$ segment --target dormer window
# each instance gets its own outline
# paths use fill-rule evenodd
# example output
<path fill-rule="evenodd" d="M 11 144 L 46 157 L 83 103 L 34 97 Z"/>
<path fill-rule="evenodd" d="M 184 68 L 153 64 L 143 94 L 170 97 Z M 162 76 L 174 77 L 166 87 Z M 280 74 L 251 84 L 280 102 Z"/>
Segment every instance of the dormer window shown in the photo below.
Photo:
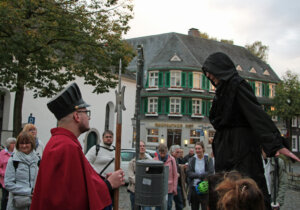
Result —
<path fill-rule="evenodd" d="M 243 71 L 242 67 L 239 65 L 237 65 L 236 68 L 236 70 L 241 71 Z"/>
<path fill-rule="evenodd" d="M 254 67 L 252 67 L 250 71 L 252 73 L 257 73 Z"/>

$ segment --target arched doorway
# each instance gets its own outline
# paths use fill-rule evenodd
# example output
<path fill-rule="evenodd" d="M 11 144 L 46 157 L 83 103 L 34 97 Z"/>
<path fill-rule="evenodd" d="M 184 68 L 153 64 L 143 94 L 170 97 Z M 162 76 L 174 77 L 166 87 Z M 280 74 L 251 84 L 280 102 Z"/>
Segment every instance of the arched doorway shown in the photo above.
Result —
<path fill-rule="evenodd" d="M 85 153 L 87 153 L 91 147 L 93 147 L 95 145 L 100 143 L 100 136 L 98 130 L 97 130 L 93 128 L 94 129 L 92 129 L 86 134 L 85 141 Z"/>

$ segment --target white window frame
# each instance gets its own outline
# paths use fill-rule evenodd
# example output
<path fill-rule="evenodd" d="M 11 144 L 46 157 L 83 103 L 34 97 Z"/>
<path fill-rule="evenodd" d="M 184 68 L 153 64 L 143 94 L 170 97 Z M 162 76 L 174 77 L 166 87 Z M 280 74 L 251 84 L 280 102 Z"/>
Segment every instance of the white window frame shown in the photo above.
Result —
<path fill-rule="evenodd" d="M 146 113 L 146 116 L 157 116 L 158 114 L 158 97 L 148 97 L 148 113 Z"/>
<path fill-rule="evenodd" d="M 256 92 L 256 96 L 258 97 L 262 97 L 262 82 L 257 82 L 256 80 L 255 84 Z"/>
<path fill-rule="evenodd" d="M 296 135 L 293 135 L 292 138 L 292 143 L 291 144 L 292 148 L 292 152 L 298 152 L 298 140 Z"/>
<path fill-rule="evenodd" d="M 169 116 L 182 116 L 181 111 L 181 98 L 179 97 L 170 97 L 170 112 Z"/>
<path fill-rule="evenodd" d="M 201 137 L 200 132 L 195 131 L 198 129 L 190 129 L 189 135 L 190 133 L 189 143 L 190 145 L 194 145 L 193 141 L 192 143 L 191 140 L 191 139 L 195 139 L 199 141 L 200 142 L 201 141 Z M 197 136 L 193 137 L 195 136 L 191 136 L 191 132 L 193 131 L 197 133 L 199 133 L 199 137 Z"/>
<path fill-rule="evenodd" d="M 274 98 L 275 96 L 275 86 L 276 88 L 275 84 L 271 83 L 269 85 L 269 96 L 270 98 Z"/>
<path fill-rule="evenodd" d="M 181 78 L 181 71 L 176 71 L 172 70 L 174 71 L 170 71 L 170 87 L 173 88 L 181 88 L 181 83 L 182 85 Z"/>
<path fill-rule="evenodd" d="M 204 82 L 202 80 L 203 76 L 202 78 L 203 73 L 199 72 L 193 72 L 193 86 L 192 91 L 197 92 L 204 92 L 204 90 L 202 88 L 202 83 Z"/>
<path fill-rule="evenodd" d="M 192 116 L 190 117 L 195 118 L 204 118 L 204 116 L 202 114 L 202 99 L 196 98 L 192 98 Z M 197 108 L 199 112 L 195 112 L 195 111 Z M 199 103 L 196 103 L 197 102 Z"/>
<path fill-rule="evenodd" d="M 151 88 L 158 88 L 159 72 L 157 71 L 150 71 L 149 74 L 149 83 L 148 87 Z"/>
<path fill-rule="evenodd" d="M 292 127 L 297 127 L 297 117 L 293 117 L 292 120 Z"/>
<path fill-rule="evenodd" d="M 147 128 L 147 136 L 146 134 L 147 143 L 151 144 L 155 144 L 159 143 L 159 132 L 158 128 Z M 153 142 L 149 141 L 148 140 L 149 137 L 153 138 L 151 137 L 157 137 L 157 142 Z M 153 134 L 149 134 L 149 130 L 157 130 L 157 135 Z"/>

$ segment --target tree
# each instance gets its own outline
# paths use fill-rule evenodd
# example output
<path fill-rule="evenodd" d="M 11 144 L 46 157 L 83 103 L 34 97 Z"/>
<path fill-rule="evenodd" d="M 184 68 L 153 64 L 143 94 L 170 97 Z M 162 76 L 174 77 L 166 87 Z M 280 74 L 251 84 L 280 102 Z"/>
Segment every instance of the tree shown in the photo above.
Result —
<path fill-rule="evenodd" d="M 295 116 L 300 114 L 300 83 L 298 75 L 291 72 L 292 71 L 287 71 L 283 77 L 283 80 L 278 84 L 277 85 L 275 89 L 276 95 L 274 98 L 274 107 L 275 109 L 270 113 L 275 116 L 277 116 L 276 115 L 286 121 L 287 126 L 289 129 L 289 134 L 291 134 L 291 128 L 290 130 L 291 123 L 291 119 Z"/>
<path fill-rule="evenodd" d="M 79 0 L 1 0 L 0 6 L 0 85 L 7 88 L 15 93 L 13 124 L 13 136 L 17 135 L 21 128 L 21 121 L 24 90 L 28 89 L 34 91 L 34 97 L 50 97 L 62 88 L 67 83 L 78 77 L 83 77 L 86 83 L 94 86 L 94 93 L 101 93 L 116 85 L 116 79 L 111 70 L 112 66 L 117 66 L 120 58 L 125 66 L 129 63 L 134 54 L 131 48 L 121 40 L 123 34 L 129 30 L 128 22 L 132 17 L 132 6 L 131 1 L 120 2 L 111 0 L 104 1 L 93 0 L 89 1 Z"/>
<path fill-rule="evenodd" d="M 269 48 L 267 47 L 269 46 L 263 45 L 261 41 L 256 41 L 252 44 L 249 44 L 245 45 L 245 48 L 249 50 L 252 54 L 256 56 L 262 60 L 266 62 L 268 57 L 268 56 L 267 52 Z"/>

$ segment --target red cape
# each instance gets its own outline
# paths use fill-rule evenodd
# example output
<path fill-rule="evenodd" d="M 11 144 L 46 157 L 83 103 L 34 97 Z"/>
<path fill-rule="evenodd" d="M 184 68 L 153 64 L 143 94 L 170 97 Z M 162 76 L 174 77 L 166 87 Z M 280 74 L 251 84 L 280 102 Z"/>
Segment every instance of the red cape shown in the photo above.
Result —
<path fill-rule="evenodd" d="M 83 154 L 81 145 L 73 133 L 63 128 L 55 128 L 51 130 L 52 136 L 45 148 L 39 170 L 31 206 L 30 210 L 101 210 L 111 204 L 111 200 L 108 188 L 106 184 L 94 170 L 89 163 Z"/>

